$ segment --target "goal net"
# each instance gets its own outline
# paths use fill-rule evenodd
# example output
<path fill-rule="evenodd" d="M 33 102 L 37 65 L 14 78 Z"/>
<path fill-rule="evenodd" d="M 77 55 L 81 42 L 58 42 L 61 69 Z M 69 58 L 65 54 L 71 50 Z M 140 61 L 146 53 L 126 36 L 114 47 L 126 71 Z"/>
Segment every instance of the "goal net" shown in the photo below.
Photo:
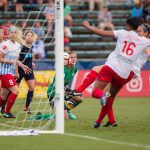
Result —
<path fill-rule="evenodd" d="M 63 88 L 64 90 L 63 72 L 64 68 L 63 64 L 63 0 L 56 0 L 55 1 L 52 7 L 54 7 L 54 19 L 52 19 L 50 23 L 43 14 L 43 11 L 46 6 L 45 4 L 39 7 L 39 11 L 32 11 L 28 12 L 26 19 L 17 19 L 15 23 L 16 26 L 24 22 L 24 23 L 28 24 L 27 30 L 32 30 L 34 27 L 36 22 L 40 21 L 41 25 L 41 29 L 46 32 L 42 39 L 45 44 L 45 48 L 47 51 L 47 55 L 50 55 L 54 62 L 49 60 L 42 60 L 37 62 L 34 72 L 35 78 L 35 86 L 33 99 L 30 105 L 30 107 L 32 114 L 28 114 L 28 113 L 24 111 L 24 108 L 26 100 L 26 95 L 28 91 L 28 87 L 24 80 L 21 83 L 19 87 L 19 94 L 11 111 L 17 117 L 13 119 L 0 117 L 0 135 L 9 135 L 20 134 L 16 131 L 20 131 L 21 134 L 28 134 L 24 131 L 29 131 L 32 135 L 34 130 L 39 132 L 37 133 L 64 133 L 64 101 Z M 52 108 L 47 97 L 47 90 L 48 86 L 53 80 L 54 76 L 57 78 L 54 85 L 56 92 L 55 96 L 52 101 L 54 102 L 54 107 Z M 23 28 L 20 30 L 24 30 Z"/>

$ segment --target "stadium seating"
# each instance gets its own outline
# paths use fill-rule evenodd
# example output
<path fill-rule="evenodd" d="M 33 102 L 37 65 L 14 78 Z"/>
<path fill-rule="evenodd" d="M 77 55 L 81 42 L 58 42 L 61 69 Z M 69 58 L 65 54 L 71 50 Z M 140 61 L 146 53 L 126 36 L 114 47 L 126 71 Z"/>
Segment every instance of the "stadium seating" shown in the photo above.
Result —
<path fill-rule="evenodd" d="M 73 50 L 77 51 L 79 59 L 80 58 L 85 58 L 89 59 L 94 58 L 106 58 L 110 52 L 114 49 L 115 45 L 115 39 L 111 38 L 104 38 L 95 35 L 81 26 L 83 19 L 87 20 L 93 25 L 97 25 L 98 23 L 97 18 L 98 10 L 91 12 L 88 11 L 88 6 L 85 4 L 78 4 L 80 5 L 71 4 L 71 8 L 72 10 L 71 15 L 73 18 L 73 25 L 71 28 L 72 34 L 73 32 L 73 36 L 70 40 L 70 44 L 68 45 L 72 48 L 70 49 Z M 15 5 L 10 5 L 8 6 L 9 10 L 8 12 L 0 12 L 0 24 L 3 24 L 7 22 L 7 21 L 11 21 L 12 23 L 16 23 L 16 18 L 18 22 L 18 24 L 25 21 L 28 16 L 29 12 L 29 9 L 33 11 L 29 18 L 28 17 L 28 21 L 29 29 L 31 25 L 32 26 L 35 20 L 37 13 L 36 11 L 38 11 L 43 7 L 40 5 L 34 4 L 32 5 L 26 4 L 22 7 L 24 7 L 23 18 L 22 17 L 18 18 L 16 15 L 15 9 Z M 113 22 L 115 26 L 115 29 L 123 29 L 126 21 L 126 18 L 130 15 L 132 6 L 130 4 L 116 3 L 114 4 L 110 4 L 109 7 L 112 12 L 113 16 Z M 54 46 L 49 44 L 52 39 L 52 37 L 51 36 L 47 36 L 45 40 L 46 52 L 48 58 L 53 58 L 54 56 L 54 51 L 53 53 Z M 44 16 L 41 14 L 39 17 L 41 22 L 44 21 Z M 46 24 L 47 26 L 46 22 L 44 25 L 44 29 L 46 30 Z"/>

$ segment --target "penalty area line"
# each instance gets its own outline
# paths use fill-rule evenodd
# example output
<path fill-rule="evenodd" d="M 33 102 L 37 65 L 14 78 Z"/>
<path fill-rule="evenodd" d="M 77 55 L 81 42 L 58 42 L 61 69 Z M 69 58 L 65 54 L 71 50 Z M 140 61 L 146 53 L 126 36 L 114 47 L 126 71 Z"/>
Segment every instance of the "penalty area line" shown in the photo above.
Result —
<path fill-rule="evenodd" d="M 115 144 L 128 146 L 131 147 L 139 148 L 150 149 L 150 145 L 145 145 L 133 143 L 124 142 L 120 141 L 110 140 L 104 138 L 100 138 L 91 136 L 83 135 L 74 134 L 68 133 L 63 134 L 65 135 L 75 137 L 77 137 L 91 140 L 98 141 L 103 141 L 103 142 Z"/>

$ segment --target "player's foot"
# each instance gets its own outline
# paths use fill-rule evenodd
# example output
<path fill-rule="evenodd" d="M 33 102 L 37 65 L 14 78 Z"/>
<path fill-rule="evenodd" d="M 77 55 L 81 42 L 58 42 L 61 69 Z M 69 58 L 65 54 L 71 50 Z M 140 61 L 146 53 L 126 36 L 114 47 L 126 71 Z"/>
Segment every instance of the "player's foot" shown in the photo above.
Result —
<path fill-rule="evenodd" d="M 67 95 L 76 96 L 82 96 L 82 93 L 75 91 L 77 90 L 72 90 L 66 87 L 65 86 L 65 91 Z"/>
<path fill-rule="evenodd" d="M 77 118 L 76 117 L 72 112 L 68 112 L 68 118 L 72 120 L 76 120 Z"/>
<path fill-rule="evenodd" d="M 111 94 L 108 92 L 106 92 L 100 99 L 100 104 L 103 106 L 105 106 L 107 102 L 107 98 L 110 97 Z"/>
<path fill-rule="evenodd" d="M 103 127 L 117 127 L 118 125 L 116 122 L 112 123 L 107 122 L 104 126 L 103 124 Z"/>
<path fill-rule="evenodd" d="M 95 128 L 99 128 L 100 126 L 100 124 L 95 121 L 93 127 Z"/>
<path fill-rule="evenodd" d="M 26 110 L 27 114 L 32 114 L 32 113 L 29 107 L 25 107 L 24 110 L 25 112 Z"/>
<path fill-rule="evenodd" d="M 16 118 L 13 114 L 9 113 L 6 113 L 6 111 L 3 115 L 4 118 Z"/>

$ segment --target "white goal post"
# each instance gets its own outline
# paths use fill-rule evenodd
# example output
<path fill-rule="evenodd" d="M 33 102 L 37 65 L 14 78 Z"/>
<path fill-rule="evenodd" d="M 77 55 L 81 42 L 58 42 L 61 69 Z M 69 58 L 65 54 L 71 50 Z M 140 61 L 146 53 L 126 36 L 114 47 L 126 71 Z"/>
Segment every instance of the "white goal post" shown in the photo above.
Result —
<path fill-rule="evenodd" d="M 64 36 L 64 29 L 63 31 L 64 25 L 64 18 L 63 16 L 64 12 L 63 10 L 64 4 L 63 0 L 55 0 L 55 16 L 56 20 L 55 25 L 55 36 L 56 40 L 55 47 L 55 53 L 56 71 L 56 106 L 56 131 L 59 133 L 64 133 L 64 64 L 63 60 L 64 60 L 63 56 L 64 50 L 64 40 L 63 42 Z"/>
<path fill-rule="evenodd" d="M 25 101 L 22 100 L 22 98 L 16 100 L 13 110 L 16 117 L 15 119 L 11 119 L 0 117 L 0 136 L 23 135 L 35 135 L 39 133 L 45 134 L 50 133 L 56 133 L 63 134 L 64 132 L 64 1 L 62 0 L 55 0 L 55 5 L 54 3 L 55 11 L 55 18 L 53 22 L 51 27 L 45 30 L 53 30 L 54 27 L 54 35 L 50 35 L 46 34 L 43 40 L 44 42 L 46 38 L 46 37 L 51 36 L 52 40 L 48 43 L 50 46 L 54 46 L 55 66 L 55 75 L 56 83 L 55 81 L 56 94 L 54 98 L 54 109 L 50 108 L 49 101 L 46 96 L 46 91 L 44 87 L 39 95 L 35 94 L 33 98 L 34 98 L 33 102 L 31 104 L 31 110 L 33 114 L 33 116 L 39 112 L 42 114 L 54 114 L 55 116 L 54 118 L 50 119 L 45 119 L 41 120 L 39 119 L 33 120 L 35 119 L 30 119 L 29 115 L 25 112 L 23 110 L 23 106 Z M 27 19 L 26 17 L 26 22 L 30 22 L 30 16 L 33 15 L 37 17 L 35 19 L 34 17 L 34 22 L 31 28 L 29 29 L 32 29 L 36 21 L 38 21 L 42 22 L 42 28 L 45 29 L 44 24 L 46 23 L 46 19 L 41 20 L 41 17 L 45 6 L 44 4 L 38 12 L 29 12 Z M 36 71 L 44 78 L 45 77 L 52 81 L 53 77 L 53 74 L 52 76 L 48 74 L 47 73 L 47 69 L 45 72 L 40 70 Z M 22 93 L 26 93 L 26 89 L 20 85 L 20 89 Z M 22 20 L 17 19 L 15 24 L 17 27 L 17 23 Z"/>

